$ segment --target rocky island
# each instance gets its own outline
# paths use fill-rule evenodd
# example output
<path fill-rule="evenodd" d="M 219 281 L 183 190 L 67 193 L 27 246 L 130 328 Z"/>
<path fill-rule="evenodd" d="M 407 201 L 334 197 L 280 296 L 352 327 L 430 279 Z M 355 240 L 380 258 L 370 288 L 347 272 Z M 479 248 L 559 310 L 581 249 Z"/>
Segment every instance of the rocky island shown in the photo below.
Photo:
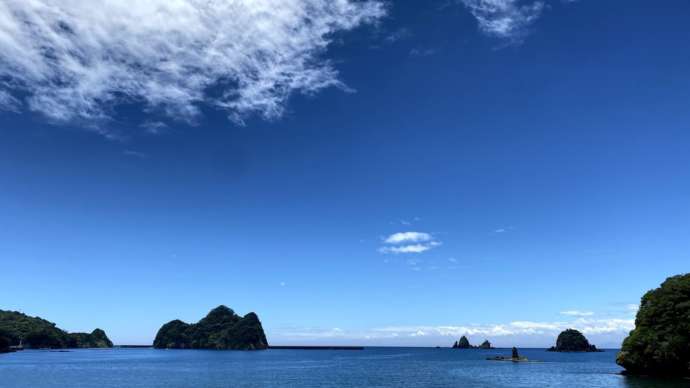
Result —
<path fill-rule="evenodd" d="M 690 377 L 690 273 L 667 278 L 659 288 L 647 292 L 643 297 L 636 317 L 635 328 L 624 341 L 620 352 L 617 357 L 617 363 L 626 369 L 626 374 L 639 375 L 647 375 L 665 377 Z"/>
<path fill-rule="evenodd" d="M 473 347 L 469 342 L 469 341 L 466 336 L 462 336 L 459 341 L 457 341 L 453 344 L 452 348 L 455 349 L 472 349 Z"/>
<path fill-rule="evenodd" d="M 68 348 L 110 348 L 114 346 L 102 329 L 96 329 L 91 333 L 69 333 L 59 328 L 53 323 L 38 317 L 31 317 L 19 312 L 0 310 L 0 350 L 9 351 L 12 347 L 61 349 Z M 5 341 L 9 344 L 3 347 Z"/>
<path fill-rule="evenodd" d="M 523 356 L 520 356 L 518 351 L 516 347 L 513 347 L 511 351 L 511 355 L 510 357 L 506 356 L 496 356 L 487 358 L 487 360 L 492 361 L 500 361 L 521 362 L 529 362 L 530 360 Z"/>
<path fill-rule="evenodd" d="M 264 331 L 257 315 L 253 312 L 241 317 L 228 307 L 222 305 L 210 311 L 208 315 L 195 324 L 189 324 L 179 320 L 174 320 L 165 324 L 159 329 L 153 344 L 154 348 L 185 349 L 243 350 L 259 350 L 268 348 L 268 343 Z"/>
<path fill-rule="evenodd" d="M 559 352 L 599 352 L 595 345 L 590 344 L 586 337 L 582 333 L 577 330 L 571 329 L 567 329 L 559 334 L 557 338 L 556 346 L 549 348 L 548 351 Z"/>
<path fill-rule="evenodd" d="M 455 349 L 493 349 L 492 345 L 491 344 L 488 340 L 485 340 L 481 345 L 477 346 L 472 346 L 466 336 L 462 336 L 459 341 L 457 341 L 453 344 L 452 348 Z"/>

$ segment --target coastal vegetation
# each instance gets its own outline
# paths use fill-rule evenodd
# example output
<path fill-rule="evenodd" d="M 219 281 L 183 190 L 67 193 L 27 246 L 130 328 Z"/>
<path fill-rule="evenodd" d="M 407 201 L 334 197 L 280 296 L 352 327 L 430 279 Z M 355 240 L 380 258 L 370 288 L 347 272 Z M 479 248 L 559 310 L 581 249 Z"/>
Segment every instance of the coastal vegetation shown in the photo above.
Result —
<path fill-rule="evenodd" d="M 591 344 L 583 334 L 577 330 L 573 329 L 567 329 L 559 334 L 557 338 L 556 345 L 548 349 L 548 351 L 561 352 L 599 352 L 595 345 Z"/>
<path fill-rule="evenodd" d="M 0 331 L 0 353 L 5 353 L 10 351 L 10 341 L 8 335 L 4 332 Z"/>
<path fill-rule="evenodd" d="M 199 349 L 234 350 L 258 350 L 268 348 L 268 343 L 260 321 L 257 315 L 253 312 L 241 317 L 228 307 L 222 305 L 210 311 L 208 315 L 195 324 L 189 324 L 179 320 L 174 320 L 165 324 L 159 329 L 153 344 L 154 348 Z"/>
<path fill-rule="evenodd" d="M 19 312 L 13 311 L 6 311 L 0 310 L 0 349 L 2 346 L 4 337 L 9 344 L 8 347 L 13 346 L 21 346 L 24 348 L 50 348 L 54 349 L 69 348 L 111 348 L 113 345 L 103 330 L 97 329 L 90 333 L 69 333 L 57 327 L 54 323 L 38 317 L 31 317 Z"/>
<path fill-rule="evenodd" d="M 626 374 L 641 375 L 650 375 L 670 377 L 690 377 L 690 274 L 684 274 L 668 278 L 657 288 L 646 293 L 642 298 L 635 322 L 635 328 L 624 341 L 620 352 L 617 357 L 617 363 L 626 369 Z"/>

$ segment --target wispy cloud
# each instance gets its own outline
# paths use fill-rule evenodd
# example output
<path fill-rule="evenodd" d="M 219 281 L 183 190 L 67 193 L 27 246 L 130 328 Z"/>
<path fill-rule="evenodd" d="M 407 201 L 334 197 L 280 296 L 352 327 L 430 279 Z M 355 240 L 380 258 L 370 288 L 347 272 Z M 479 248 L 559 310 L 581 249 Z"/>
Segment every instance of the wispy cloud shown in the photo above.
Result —
<path fill-rule="evenodd" d="M 168 126 L 164 122 L 158 121 L 146 121 L 139 126 L 144 129 L 146 133 L 153 135 L 157 135 L 162 133 L 166 130 Z"/>
<path fill-rule="evenodd" d="M 123 102 L 142 102 L 148 111 L 156 111 L 178 120 L 193 121 L 200 113 L 200 105 L 223 109 L 231 119 L 239 123 L 247 116 L 256 114 L 270 120 L 281 116 L 287 99 L 294 93 L 311 94 L 328 87 L 345 87 L 338 78 L 338 71 L 322 55 L 336 32 L 349 30 L 381 18 L 386 12 L 383 3 L 376 0 L 242 0 L 238 1 L 164 0 L 139 1 L 135 0 L 101 1 L 96 5 L 90 0 L 10 0 L 0 2 L 0 78 L 8 81 L 0 86 L 0 104 L 6 108 L 13 105 L 10 94 L 25 101 L 29 108 L 58 121 L 80 120 L 91 122 L 108 119 L 114 105 Z"/>
<path fill-rule="evenodd" d="M 0 89 L 0 111 L 4 110 L 6 111 L 19 112 L 21 103 L 9 93 Z"/>
<path fill-rule="evenodd" d="M 401 232 L 395 233 L 385 238 L 384 242 L 388 244 L 412 243 L 419 242 L 424 242 L 431 241 L 433 238 L 431 234 L 422 232 L 415 232 Z"/>
<path fill-rule="evenodd" d="M 409 231 L 410 232 L 400 232 L 392 234 L 383 239 L 384 246 L 380 247 L 378 251 L 384 254 L 394 254 L 421 253 L 427 251 L 441 245 L 441 242 L 437 240 L 430 233 Z"/>
<path fill-rule="evenodd" d="M 412 36 L 412 35 L 411 31 L 407 28 L 403 27 L 398 29 L 387 35 L 384 39 L 386 42 L 390 43 L 394 43 L 408 38 Z"/>
<path fill-rule="evenodd" d="M 123 153 L 124 155 L 141 159 L 145 159 L 148 158 L 148 155 L 144 153 L 132 150 L 124 150 Z"/>
<path fill-rule="evenodd" d="M 563 311 L 559 313 L 562 315 L 580 317 L 587 317 L 592 316 L 595 314 L 594 313 L 590 311 L 570 310 L 566 310 L 568 311 Z"/>
<path fill-rule="evenodd" d="M 411 48 L 409 55 L 413 57 L 423 57 L 430 56 L 436 54 L 437 50 L 432 48 L 413 48 L 412 50 Z"/>
<path fill-rule="evenodd" d="M 487 35 L 506 40 L 512 43 L 521 43 L 529 32 L 529 28 L 540 16 L 545 6 L 544 1 L 502 0 L 460 0 L 468 9 L 476 19 L 480 30 Z"/>

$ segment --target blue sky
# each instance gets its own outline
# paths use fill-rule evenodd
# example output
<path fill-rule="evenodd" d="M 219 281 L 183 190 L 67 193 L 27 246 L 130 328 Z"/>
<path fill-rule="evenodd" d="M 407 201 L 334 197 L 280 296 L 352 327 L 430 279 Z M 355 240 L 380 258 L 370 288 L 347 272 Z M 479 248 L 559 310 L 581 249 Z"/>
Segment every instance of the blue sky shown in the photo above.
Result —
<path fill-rule="evenodd" d="M 214 306 L 225 303 L 239 313 L 258 312 L 272 344 L 448 345 L 465 333 L 475 343 L 487 338 L 499 346 L 549 346 L 562 328 L 579 327 L 599 346 L 617 346 L 630 328 L 640 296 L 671 275 L 686 272 L 690 247 L 690 127 L 690 58 L 687 2 L 615 1 L 521 1 L 501 0 L 364 2 L 307 0 L 241 2 L 241 8 L 191 1 L 113 2 L 96 11 L 86 1 L 0 4 L 0 260 L 4 276 L 0 307 L 40 315 L 73 332 L 103 327 L 116 343 L 150 344 L 160 324 L 176 318 L 195 322 Z"/>

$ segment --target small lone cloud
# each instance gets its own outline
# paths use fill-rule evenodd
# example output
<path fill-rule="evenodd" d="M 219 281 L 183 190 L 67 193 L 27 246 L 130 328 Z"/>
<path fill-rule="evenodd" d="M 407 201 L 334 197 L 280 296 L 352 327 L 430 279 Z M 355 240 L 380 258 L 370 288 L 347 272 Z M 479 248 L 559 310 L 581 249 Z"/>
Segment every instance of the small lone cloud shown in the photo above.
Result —
<path fill-rule="evenodd" d="M 130 150 L 126 150 L 122 152 L 124 155 L 141 159 L 145 159 L 148 158 L 148 155 L 144 153 L 136 151 Z"/>
<path fill-rule="evenodd" d="M 427 251 L 441 245 L 441 242 L 435 239 L 431 234 L 423 232 L 417 232 L 411 231 L 409 232 L 400 232 L 392 234 L 383 239 L 384 246 L 380 247 L 378 251 L 384 254 L 397 254 L 420 253 Z"/>
<path fill-rule="evenodd" d="M 413 48 L 412 50 L 411 48 L 409 55 L 412 57 L 425 57 L 433 55 L 437 53 L 436 49 L 429 48 L 423 49 L 417 48 Z"/>
<path fill-rule="evenodd" d="M 388 244 L 413 243 L 416 242 L 423 242 L 430 241 L 434 238 L 428 233 L 410 231 L 412 232 L 400 232 L 392 234 L 386 238 L 385 238 L 384 242 Z"/>
<path fill-rule="evenodd" d="M 479 30 L 486 35 L 505 40 L 512 44 L 518 44 L 522 43 L 529 32 L 529 28 L 541 15 L 546 5 L 543 1 L 534 1 L 530 3 L 519 0 L 460 0 L 475 18 L 478 24 Z"/>
<path fill-rule="evenodd" d="M 408 38 L 412 36 L 412 32 L 407 28 L 403 27 L 398 29 L 387 35 L 384 39 L 387 43 L 394 43 Z"/>

